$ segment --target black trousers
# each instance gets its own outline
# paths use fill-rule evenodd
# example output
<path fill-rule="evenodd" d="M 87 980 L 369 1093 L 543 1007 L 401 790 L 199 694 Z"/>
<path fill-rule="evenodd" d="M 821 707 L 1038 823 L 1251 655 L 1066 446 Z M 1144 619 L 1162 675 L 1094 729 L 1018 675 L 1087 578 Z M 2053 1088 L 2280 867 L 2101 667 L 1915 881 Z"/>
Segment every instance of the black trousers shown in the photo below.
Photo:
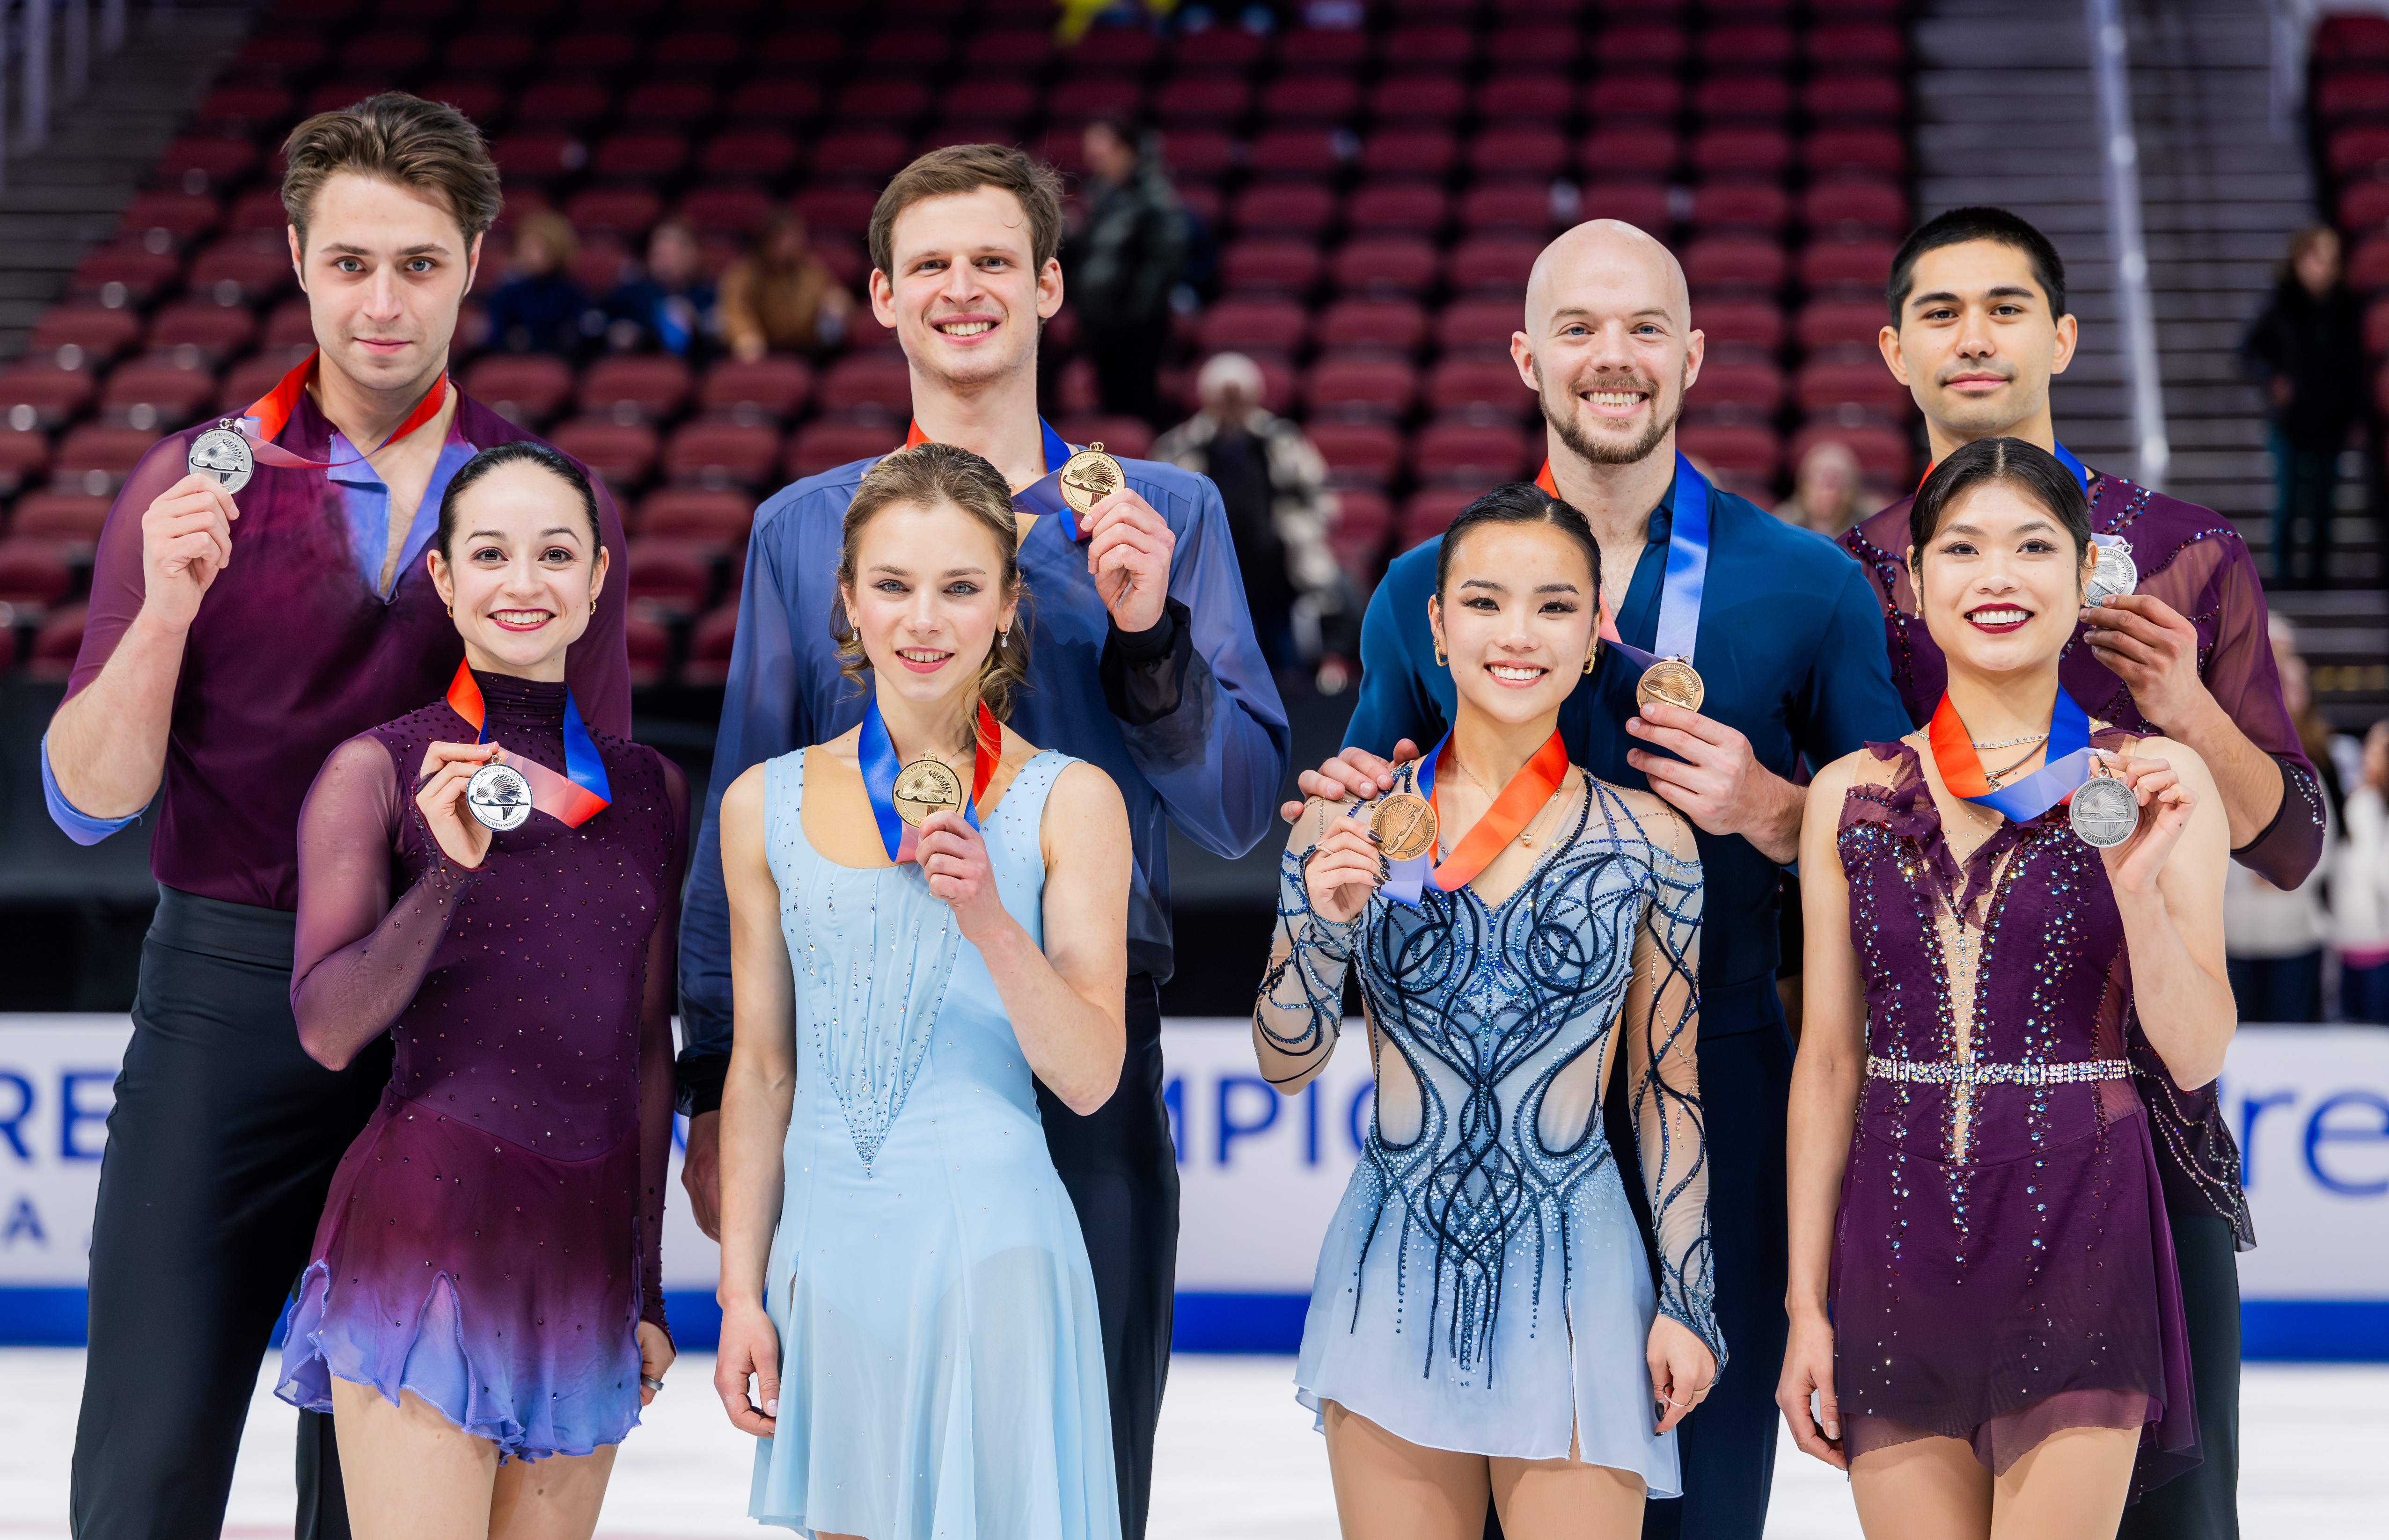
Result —
<path fill-rule="evenodd" d="M 1143 1540 L 1150 1497 L 1154 1438 L 1169 1368 L 1181 1190 L 1165 1103 L 1157 986 L 1150 974 L 1133 974 L 1127 983 L 1126 1054 L 1118 1088 L 1105 1106 L 1088 1117 L 1075 1114 L 1040 1083 L 1037 1095 L 1051 1154 L 1076 1209 L 1089 1251 L 1101 1319 L 1119 1501 L 1125 1540 Z"/>
<path fill-rule="evenodd" d="M 2240 1299 L 2232 1229 L 2225 1220 L 2208 1213 L 2185 1211 L 2172 1215 L 2170 1225 L 2179 1272 L 2202 1449 L 2201 1464 L 2154 1490 L 2126 1510 L 2118 1533 L 2119 1540 L 2236 1540 L 2240 1533 L 2236 1505 L 2241 1356 Z"/>
<path fill-rule="evenodd" d="M 301 1051 L 289 1003 L 293 915 L 165 890 L 144 947 L 130 1041 L 110 1114 L 91 1247 L 87 1371 L 71 1469 L 71 1532 L 81 1540 L 212 1540 L 219 1533 L 246 1415 L 268 1339 L 310 1250 L 335 1165 L 367 1119 L 390 1074 L 386 1041 L 344 1072 L 326 1071 Z M 349 1530 L 329 1418 L 300 1414 L 298 1540 L 347 1540 Z"/>

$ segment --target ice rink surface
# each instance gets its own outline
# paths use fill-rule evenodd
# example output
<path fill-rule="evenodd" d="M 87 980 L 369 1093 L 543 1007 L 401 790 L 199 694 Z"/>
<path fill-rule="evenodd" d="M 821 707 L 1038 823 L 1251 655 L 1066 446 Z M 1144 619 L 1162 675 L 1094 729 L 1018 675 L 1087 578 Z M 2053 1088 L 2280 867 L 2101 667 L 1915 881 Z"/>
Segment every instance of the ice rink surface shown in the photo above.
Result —
<path fill-rule="evenodd" d="M 1151 1540 L 1333 1540 L 1336 1533 L 1322 1443 L 1290 1393 L 1290 1358 L 1182 1355 L 1174 1360 L 1157 1449 Z M 2389 1366 L 2250 1366 L 2244 1377 L 2242 1510 L 2246 1540 L 2380 1540 L 2389 1502 Z M 709 1387 L 710 1355 L 689 1355 L 672 1368 L 671 1387 L 623 1446 L 598 1534 L 606 1540 L 686 1540 L 761 1533 L 744 1514 L 752 1445 L 728 1427 Z M 84 1360 L 80 1349 L 0 1349 L 0 1536 L 67 1536 L 67 1473 Z M 230 1540 L 279 1540 L 291 1534 L 293 1411 L 272 1397 L 268 1377 L 261 1372 L 224 1533 Z M 1843 1477 L 1795 1452 L 1786 1440 L 1780 1454 L 1769 1540 L 1859 1540 L 1859 1533 Z"/>

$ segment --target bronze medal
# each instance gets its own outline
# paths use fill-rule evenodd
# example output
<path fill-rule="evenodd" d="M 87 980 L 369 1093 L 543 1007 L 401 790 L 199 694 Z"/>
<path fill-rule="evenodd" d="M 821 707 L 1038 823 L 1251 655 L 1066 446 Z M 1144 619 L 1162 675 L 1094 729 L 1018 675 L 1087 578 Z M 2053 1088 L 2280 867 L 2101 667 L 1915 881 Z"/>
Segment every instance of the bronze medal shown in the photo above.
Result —
<path fill-rule="evenodd" d="M 1646 705 L 1655 699 L 1697 713 L 1705 698 L 1705 686 L 1699 674 L 1686 659 L 1672 657 L 1662 659 L 1646 668 L 1638 681 L 1636 694 L 1638 705 Z"/>
<path fill-rule="evenodd" d="M 1383 798 L 1371 812 L 1371 827 L 1386 859 L 1398 861 L 1412 859 L 1433 851 L 1440 830 L 1438 817 L 1429 799 L 1409 792 L 1397 792 Z"/>
<path fill-rule="evenodd" d="M 1079 515 L 1084 516 L 1099 502 L 1125 487 L 1125 474 L 1118 460 L 1105 452 L 1101 441 L 1096 441 L 1071 455 L 1059 472 L 1058 486 L 1065 503 Z"/>
<path fill-rule="evenodd" d="M 964 804 L 960 779 L 951 767 L 939 759 L 925 757 L 904 764 L 897 774 L 890 796 L 898 814 L 908 826 L 919 827 L 930 814 L 942 810 L 959 810 Z"/>

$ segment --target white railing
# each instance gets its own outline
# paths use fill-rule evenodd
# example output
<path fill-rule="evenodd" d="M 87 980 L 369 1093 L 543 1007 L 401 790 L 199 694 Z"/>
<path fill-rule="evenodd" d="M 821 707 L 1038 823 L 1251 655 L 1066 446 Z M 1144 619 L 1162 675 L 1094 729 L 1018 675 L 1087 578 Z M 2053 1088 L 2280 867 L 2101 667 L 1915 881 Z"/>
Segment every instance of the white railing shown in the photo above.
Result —
<path fill-rule="evenodd" d="M 100 0 L 98 21 L 95 29 L 91 0 L 0 0 L 0 187 L 5 187 L 7 159 L 40 148 L 48 139 L 54 104 L 70 106 L 82 98 L 91 84 L 95 53 L 110 56 L 121 48 L 127 34 L 127 0 Z M 159 9 L 167 8 L 166 0 L 154 0 Z"/>
<path fill-rule="evenodd" d="M 2091 64 L 2099 99 L 2108 233 L 2124 325 L 2138 460 L 2136 480 L 2156 490 L 2164 487 L 2170 458 L 2142 222 L 2137 144 L 2127 57 L 2127 41 L 2117 0 L 2085 0 Z"/>

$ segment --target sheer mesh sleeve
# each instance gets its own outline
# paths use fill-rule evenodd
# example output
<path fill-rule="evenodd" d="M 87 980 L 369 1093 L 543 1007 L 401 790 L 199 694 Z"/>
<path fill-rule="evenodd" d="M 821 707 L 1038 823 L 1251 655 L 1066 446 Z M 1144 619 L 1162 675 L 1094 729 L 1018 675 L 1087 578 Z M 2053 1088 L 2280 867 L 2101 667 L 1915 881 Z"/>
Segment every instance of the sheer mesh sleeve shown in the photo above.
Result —
<path fill-rule="evenodd" d="M 2261 582 L 2244 545 L 2217 543 L 2224 554 L 2210 586 L 2216 637 L 2200 668 L 2203 679 L 2216 702 L 2258 749 L 2274 757 L 2282 769 L 2282 801 L 2268 826 L 2232 855 L 2235 861 L 2285 889 L 2297 888 L 2313 871 L 2322 853 L 2325 830 L 2318 779 L 2288 712 L 2270 642 L 2267 605 Z"/>
<path fill-rule="evenodd" d="M 1297 821 L 1282 859 L 1277 919 L 1271 957 L 1255 1008 L 1254 1034 L 1264 1076 L 1283 1088 L 1297 1085 L 1322 1070 L 1334 1051 L 1342 1022 L 1345 980 L 1361 931 L 1370 918 L 1366 908 L 1353 921 L 1340 924 L 1312 912 L 1304 878 L 1305 869 L 1325 830 L 1325 820 L 1347 811 L 1337 805 L 1314 803 Z"/>
<path fill-rule="evenodd" d="M 660 1246 L 675 1111 L 674 1062 L 671 1013 L 676 992 L 677 923 L 689 846 L 690 822 L 687 781 L 680 769 L 666 758 L 662 763 L 664 788 L 671 808 L 674 838 L 666 859 L 659 919 L 648 943 L 640 1045 L 640 1132 L 642 1287 L 641 1318 L 667 1330 L 661 1284 Z"/>
<path fill-rule="evenodd" d="M 434 855 L 434 864 L 392 902 L 392 862 L 407 821 L 419 821 L 419 810 L 402 788 L 390 749 L 373 736 L 360 736 L 339 745 L 318 774 L 301 810 L 299 831 L 299 893 L 291 1000 L 302 1038 L 356 1050 L 389 1029 L 414 997 L 430 965 L 456 904 L 479 874 L 450 860 L 426 829 L 421 844 Z"/>
<path fill-rule="evenodd" d="M 1706 1201 L 1709 1181 L 1703 1111 L 1695 1061 L 1699 1003 L 1696 981 L 1703 890 L 1701 866 L 1690 857 L 1691 836 L 1678 825 L 1675 838 L 1687 856 L 1675 857 L 1654 842 L 1652 897 L 1637 930 L 1630 983 L 1621 1014 L 1635 1126 L 1658 1253 L 1659 1311 L 1692 1330 L 1725 1364 L 1728 1351 L 1715 1316 L 1712 1247 Z"/>

